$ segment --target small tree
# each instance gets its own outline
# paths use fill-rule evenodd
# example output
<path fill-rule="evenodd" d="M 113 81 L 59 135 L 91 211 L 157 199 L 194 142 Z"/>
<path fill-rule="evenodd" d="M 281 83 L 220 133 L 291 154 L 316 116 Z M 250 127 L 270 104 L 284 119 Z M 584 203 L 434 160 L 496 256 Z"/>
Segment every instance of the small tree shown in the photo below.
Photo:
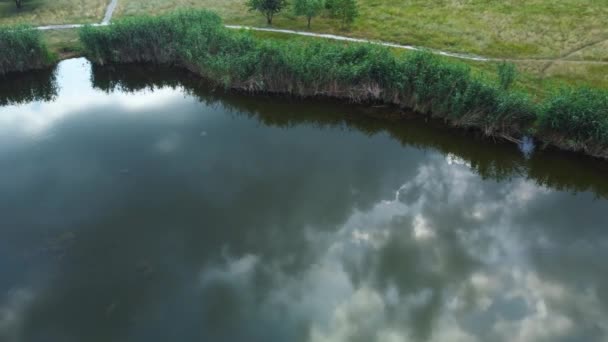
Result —
<path fill-rule="evenodd" d="M 21 9 L 22 7 L 22 0 L 15 0 L 16 5 L 17 9 Z"/>
<path fill-rule="evenodd" d="M 337 18 L 341 21 L 342 28 L 346 28 L 354 22 L 355 18 L 359 15 L 358 11 L 357 0 L 330 0 L 326 5 L 332 17 Z"/>
<path fill-rule="evenodd" d="M 307 26 L 310 30 L 311 25 L 311 21 L 313 17 L 318 16 L 322 12 L 325 7 L 325 0 L 295 0 L 294 5 L 294 11 L 296 15 L 306 16 L 307 20 Z"/>
<path fill-rule="evenodd" d="M 247 0 L 247 5 L 250 11 L 257 11 L 261 13 L 266 17 L 268 25 L 272 25 L 272 21 L 275 14 L 279 13 L 281 10 L 287 6 L 287 0 Z"/>

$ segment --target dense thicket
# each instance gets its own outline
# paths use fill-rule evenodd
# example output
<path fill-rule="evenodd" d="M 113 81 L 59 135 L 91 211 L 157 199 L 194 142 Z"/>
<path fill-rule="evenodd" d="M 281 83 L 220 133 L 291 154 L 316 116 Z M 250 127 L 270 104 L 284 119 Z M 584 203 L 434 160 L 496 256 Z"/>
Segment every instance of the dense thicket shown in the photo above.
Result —
<path fill-rule="evenodd" d="M 0 28 L 0 76 L 9 72 L 15 72 L 42 68 L 51 64 L 51 58 L 45 43 L 43 41 L 40 31 L 24 26 L 5 26 Z"/>
<path fill-rule="evenodd" d="M 343 45 L 320 40 L 315 42 L 259 40 L 244 32 L 230 31 L 224 28 L 218 16 L 209 12 L 181 12 L 159 17 L 142 17 L 126 19 L 107 27 L 85 27 L 80 34 L 86 52 L 97 63 L 151 62 L 181 65 L 227 87 L 253 92 L 285 93 L 297 96 L 326 96 L 347 99 L 354 102 L 382 102 L 412 108 L 422 113 L 442 118 L 456 125 L 477 127 L 489 134 L 515 135 L 533 132 L 548 142 L 571 148 L 581 149 L 595 155 L 608 157 L 608 121 L 607 92 L 587 90 L 563 90 L 541 104 L 535 103 L 525 94 L 509 90 L 506 81 L 494 82 L 473 76 L 468 66 L 458 63 L 452 63 L 428 53 L 420 52 L 397 57 L 386 48 L 368 44 Z"/>

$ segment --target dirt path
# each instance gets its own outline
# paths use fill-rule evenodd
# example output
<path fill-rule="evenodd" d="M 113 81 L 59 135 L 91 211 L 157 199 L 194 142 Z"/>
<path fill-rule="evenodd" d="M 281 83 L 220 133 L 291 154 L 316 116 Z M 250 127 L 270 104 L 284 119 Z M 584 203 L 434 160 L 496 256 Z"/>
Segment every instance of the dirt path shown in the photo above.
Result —
<path fill-rule="evenodd" d="M 113 13 L 117 6 L 118 2 L 118 0 L 111 0 L 111 1 L 107 8 L 103 19 L 101 23 L 101 25 L 107 25 L 109 24 L 112 17 Z"/>
<path fill-rule="evenodd" d="M 583 49 L 600 43 L 606 40 L 591 43 L 577 49 L 555 59 L 540 58 L 536 59 L 530 58 L 494 58 L 462 53 L 447 52 L 440 50 L 414 46 L 410 45 L 402 45 L 393 43 L 341 36 L 330 34 L 315 33 L 303 31 L 299 31 L 283 29 L 262 28 L 236 25 L 226 25 L 227 28 L 234 29 L 242 29 L 256 31 L 271 32 L 321 38 L 344 41 L 375 44 L 388 47 L 417 51 L 429 51 L 435 54 L 459 59 L 483 62 L 498 62 L 502 61 L 515 62 L 526 62 L 553 63 L 558 61 L 562 62 L 578 64 L 608 65 L 608 61 L 567 60 L 566 58 Z"/>
<path fill-rule="evenodd" d="M 419 47 L 408 45 L 402 45 L 393 43 L 378 41 L 374 41 L 366 39 L 348 37 L 330 34 L 315 33 L 303 31 L 299 31 L 283 29 L 262 28 L 237 25 L 226 25 L 227 28 L 234 29 L 240 29 L 256 31 L 271 32 L 288 34 L 322 38 L 334 40 L 374 44 L 389 47 L 416 51 L 425 50 L 430 51 L 436 54 L 461 59 L 477 61 L 492 61 L 491 58 L 473 55 L 449 52 L 438 50 Z"/>
<path fill-rule="evenodd" d="M 463 53 L 457 53 L 408 45 L 403 45 L 394 43 L 342 36 L 330 34 L 317 33 L 284 29 L 263 28 L 237 25 L 226 25 L 227 28 L 232 29 L 247 30 L 279 33 L 304 36 L 351 42 L 368 43 L 394 48 L 416 51 L 429 51 L 435 54 L 443 56 L 465 60 L 483 62 L 496 62 L 500 61 L 517 62 L 535 62 L 548 64 L 543 69 L 543 73 L 556 62 L 563 62 L 579 64 L 608 65 L 608 61 L 600 61 L 568 60 L 566 59 L 577 52 L 594 45 L 599 44 L 608 40 L 603 40 L 590 43 L 576 49 L 554 59 L 526 59 L 504 58 L 493 58 Z M 104 17 L 100 24 L 90 24 L 93 26 L 104 26 L 109 25 L 119 0 L 111 0 L 106 9 Z M 78 28 L 84 26 L 83 24 L 66 24 L 64 25 L 58 25 L 40 26 L 36 29 L 43 30 L 54 30 Z"/>
<path fill-rule="evenodd" d="M 568 60 L 568 58 L 583 50 L 588 48 L 608 41 L 608 39 L 603 39 L 589 42 L 567 52 L 555 59 L 547 61 L 546 65 L 543 67 L 542 72 L 543 76 L 552 66 L 554 66 L 556 62 L 578 62 L 575 60 Z M 608 64 L 608 62 L 604 61 L 597 61 L 593 64 Z M 577 61 L 580 62 L 585 62 L 585 64 L 591 64 L 587 61 Z"/>

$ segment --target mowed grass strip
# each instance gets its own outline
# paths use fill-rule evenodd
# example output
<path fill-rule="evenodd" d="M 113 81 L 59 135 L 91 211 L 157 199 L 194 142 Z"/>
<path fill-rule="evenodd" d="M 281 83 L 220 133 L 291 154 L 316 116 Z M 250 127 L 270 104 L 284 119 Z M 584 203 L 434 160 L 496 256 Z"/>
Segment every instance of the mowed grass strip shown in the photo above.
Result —
<path fill-rule="evenodd" d="M 495 57 L 516 58 L 557 58 L 577 50 L 599 40 L 608 39 L 608 7 L 604 1 L 592 0 L 359 0 L 360 16 L 347 33 L 341 30 L 338 22 L 329 18 L 313 18 L 312 31 L 347 35 L 459 52 L 465 52 Z M 215 11 L 229 24 L 264 26 L 265 22 L 261 15 L 247 11 L 243 0 L 131 0 L 119 2 L 117 16 L 164 13 L 179 8 L 202 8 Z M 306 30 L 306 21 L 302 18 L 295 18 L 289 9 L 275 18 L 275 27 Z M 600 60 L 608 55 L 608 47 L 600 45 L 598 51 L 586 57 Z"/>
<path fill-rule="evenodd" d="M 23 0 L 23 8 L 17 9 L 13 0 L 0 0 L 0 25 L 26 24 L 34 26 L 60 24 L 96 23 L 101 21 L 104 12 L 109 0 Z"/>

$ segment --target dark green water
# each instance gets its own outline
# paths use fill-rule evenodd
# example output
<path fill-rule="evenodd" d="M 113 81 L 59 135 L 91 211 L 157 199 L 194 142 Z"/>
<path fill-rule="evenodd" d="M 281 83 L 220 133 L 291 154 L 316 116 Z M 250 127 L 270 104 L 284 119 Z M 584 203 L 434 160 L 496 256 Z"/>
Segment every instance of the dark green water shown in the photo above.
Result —
<path fill-rule="evenodd" d="M 0 80 L 0 342 L 245 341 L 364 341 L 608 341 L 608 163 L 556 152 L 537 152 L 528 160 L 514 147 L 411 119 L 397 122 L 376 119 L 372 114 L 391 117 L 392 109 L 347 106 L 325 101 L 309 102 L 263 97 L 249 97 L 215 91 L 178 72 L 141 67 L 94 69 L 83 59 L 63 61 L 55 72 L 42 72 Z"/>

